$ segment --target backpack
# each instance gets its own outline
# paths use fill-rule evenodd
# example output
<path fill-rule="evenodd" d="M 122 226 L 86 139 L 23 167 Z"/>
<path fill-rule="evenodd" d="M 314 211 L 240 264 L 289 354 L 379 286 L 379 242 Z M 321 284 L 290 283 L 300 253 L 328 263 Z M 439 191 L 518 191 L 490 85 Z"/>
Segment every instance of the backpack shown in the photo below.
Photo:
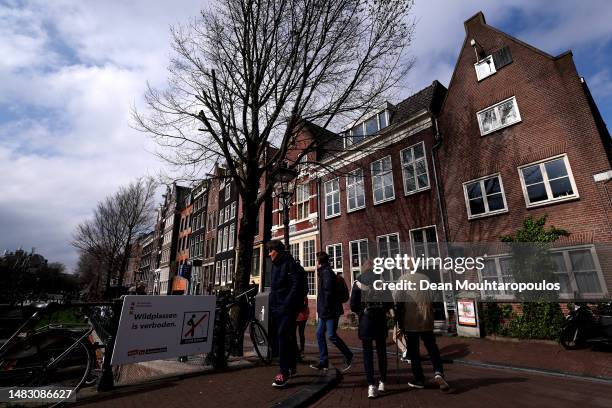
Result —
<path fill-rule="evenodd" d="M 300 284 L 298 292 L 302 298 L 308 295 L 309 294 L 309 290 L 307 274 L 306 272 L 302 266 L 299 262 L 295 261 L 296 270 L 299 276 L 299 280 Z"/>
<path fill-rule="evenodd" d="M 334 289 L 336 297 L 340 303 L 344 303 L 348 301 L 350 297 L 349 289 L 344 278 L 340 274 L 335 274 L 335 285 Z"/>

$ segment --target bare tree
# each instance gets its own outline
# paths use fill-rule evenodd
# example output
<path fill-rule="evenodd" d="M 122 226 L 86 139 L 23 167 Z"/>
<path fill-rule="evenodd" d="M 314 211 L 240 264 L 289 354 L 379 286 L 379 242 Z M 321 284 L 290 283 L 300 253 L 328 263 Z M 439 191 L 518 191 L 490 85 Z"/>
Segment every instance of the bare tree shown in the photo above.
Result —
<path fill-rule="evenodd" d="M 83 253 L 87 254 L 106 267 L 105 281 L 106 293 L 109 293 L 112 277 L 117 277 L 118 287 L 122 287 L 123 279 L 130 254 L 131 244 L 135 238 L 144 233 L 151 227 L 154 210 L 154 197 L 156 185 L 152 178 L 140 178 L 125 187 L 121 187 L 118 192 L 99 203 L 94 211 L 93 217 L 77 226 L 73 241 L 73 245 Z"/>
<path fill-rule="evenodd" d="M 274 172 L 298 144 L 297 136 L 305 123 L 312 122 L 325 129 L 334 129 L 339 121 L 348 122 L 380 105 L 404 78 L 413 62 L 404 54 L 412 38 L 414 24 L 409 18 L 413 0 L 220 0 L 188 24 L 171 28 L 172 42 L 175 53 L 170 63 L 168 87 L 163 90 L 149 88 L 145 95 L 146 112 L 133 111 L 135 127 L 151 134 L 163 149 L 158 154 L 170 163 L 195 177 L 216 162 L 224 162 L 229 177 L 235 181 L 243 206 L 240 222 L 237 277 L 241 291 L 248 287 L 255 230 L 255 221 L 259 207 L 272 190 Z M 323 148 L 324 140 L 313 140 L 300 148 L 299 158 L 287 164 L 293 168 L 310 151 Z M 272 176 L 262 190 L 258 187 L 264 173 Z M 265 152 L 270 145 L 277 147 L 271 155 Z"/>

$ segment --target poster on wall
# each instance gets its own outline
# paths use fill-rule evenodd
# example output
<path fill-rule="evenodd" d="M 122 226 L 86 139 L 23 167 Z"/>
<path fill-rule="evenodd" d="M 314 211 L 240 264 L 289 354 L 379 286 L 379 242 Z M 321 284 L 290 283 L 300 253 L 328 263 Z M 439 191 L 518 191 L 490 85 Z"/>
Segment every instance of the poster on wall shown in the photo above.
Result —
<path fill-rule="evenodd" d="M 476 314 L 475 301 L 472 299 L 458 299 L 457 303 L 458 323 L 465 326 L 477 326 Z"/>
<path fill-rule="evenodd" d="M 212 343 L 216 296 L 125 296 L 123 304 L 111 364 L 116 365 L 163 359 L 210 352 Z"/>

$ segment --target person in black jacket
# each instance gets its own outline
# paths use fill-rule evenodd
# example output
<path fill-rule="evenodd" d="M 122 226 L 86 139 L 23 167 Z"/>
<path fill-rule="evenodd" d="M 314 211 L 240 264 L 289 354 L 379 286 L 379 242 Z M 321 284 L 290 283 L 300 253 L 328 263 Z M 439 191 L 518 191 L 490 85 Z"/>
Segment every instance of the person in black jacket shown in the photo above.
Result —
<path fill-rule="evenodd" d="M 381 275 L 375 274 L 372 270 L 373 263 L 367 259 L 362 268 L 362 273 L 356 280 L 352 288 L 350 300 L 351 311 L 357 314 L 359 319 L 358 334 L 362 344 L 364 364 L 368 385 L 368 398 L 376 398 L 379 392 L 384 392 L 387 372 L 386 338 L 388 333 L 387 322 L 387 314 L 393 307 L 392 295 L 387 291 L 378 291 L 373 288 L 374 281 L 381 279 Z M 373 346 L 375 340 L 379 368 L 380 380 L 377 387 L 374 379 Z"/>
<path fill-rule="evenodd" d="M 295 337 L 296 327 L 296 320 L 298 312 L 303 303 L 303 295 L 300 291 L 300 278 L 301 269 L 291 255 L 286 251 L 282 242 L 278 240 L 271 240 L 267 245 L 272 262 L 271 277 L 271 289 L 269 297 L 270 312 L 276 324 L 277 332 L 280 372 L 275 378 L 272 386 L 277 387 L 285 387 L 288 382 L 288 377 L 295 372 L 296 360 Z"/>
<path fill-rule="evenodd" d="M 316 333 L 320 356 L 318 364 L 310 366 L 315 369 L 327 369 L 329 364 L 328 357 L 328 350 L 326 340 L 326 333 L 331 343 L 335 345 L 344 356 L 344 363 L 341 371 L 346 372 L 351 366 L 353 354 L 345 343 L 337 334 L 337 330 L 339 318 L 343 313 L 343 307 L 337 296 L 335 291 L 336 281 L 336 275 L 329 264 L 329 255 L 325 252 L 318 252 L 317 257 L 318 287 L 317 298 L 318 327 Z"/>

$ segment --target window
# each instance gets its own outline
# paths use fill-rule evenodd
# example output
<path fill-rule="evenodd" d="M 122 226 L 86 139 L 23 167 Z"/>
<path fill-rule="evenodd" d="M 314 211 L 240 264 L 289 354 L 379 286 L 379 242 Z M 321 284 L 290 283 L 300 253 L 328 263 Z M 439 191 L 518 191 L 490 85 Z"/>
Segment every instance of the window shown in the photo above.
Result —
<path fill-rule="evenodd" d="M 304 258 L 302 263 L 303 267 L 315 267 L 315 240 L 309 240 L 303 242 L 303 254 Z"/>
<path fill-rule="evenodd" d="M 219 211 L 219 220 L 218 225 L 220 225 L 224 223 L 225 221 L 224 217 L 224 213 L 225 213 L 223 208 L 222 207 Z"/>
<path fill-rule="evenodd" d="M 233 249 L 234 247 L 235 229 L 235 224 L 231 224 L 229 228 L 229 240 L 228 249 Z"/>
<path fill-rule="evenodd" d="M 366 136 L 370 136 L 376 133 L 380 130 L 386 127 L 388 122 L 387 117 L 387 110 L 385 110 L 367 118 L 366 120 L 361 122 L 354 126 L 346 133 L 345 146 L 346 147 L 357 144 L 365 140 Z"/>
<path fill-rule="evenodd" d="M 222 263 L 221 280 L 221 284 L 225 284 L 227 281 L 227 260 L 223 260 Z"/>
<path fill-rule="evenodd" d="M 224 229 L 223 227 L 223 251 L 227 251 L 229 246 L 229 227 L 225 227 Z"/>
<path fill-rule="evenodd" d="M 315 271 L 308 271 L 306 272 L 307 276 L 308 288 L 309 290 L 308 295 L 312 296 L 316 296 L 317 294 L 316 273 Z"/>
<path fill-rule="evenodd" d="M 527 207 L 531 207 L 574 198 L 578 197 L 577 191 L 567 156 L 566 155 L 556 158 L 550 159 L 534 164 L 527 165 L 519 168 L 519 173 Z"/>
<path fill-rule="evenodd" d="M 333 269 L 338 272 L 342 273 L 343 264 L 342 261 L 342 244 L 340 243 L 338 244 L 328 245 L 326 249 L 330 259 L 330 264 Z"/>
<path fill-rule="evenodd" d="M 376 204 L 391 200 L 395 198 L 394 193 L 393 178 L 391 156 L 388 156 L 379 160 L 372 162 L 371 166 L 374 203 Z"/>
<path fill-rule="evenodd" d="M 505 212 L 507 211 L 507 205 L 502 182 L 500 175 L 496 175 L 490 176 L 464 183 L 463 185 L 468 215 L 468 219 L 478 218 L 484 216 Z"/>
<path fill-rule="evenodd" d="M 221 283 L 221 263 L 222 262 L 218 261 L 216 263 L 216 276 L 215 280 L 218 285 L 222 284 Z"/>
<path fill-rule="evenodd" d="M 290 253 L 295 260 L 300 260 L 299 245 L 299 243 L 294 243 L 289 245 L 289 249 Z"/>
<path fill-rule="evenodd" d="M 347 200 L 347 207 L 348 211 L 353 211 L 365 207 L 365 195 L 363 173 L 363 169 L 358 169 L 351 172 L 346 176 Z"/>
<path fill-rule="evenodd" d="M 225 187 L 225 191 L 224 195 L 225 201 L 228 201 L 231 197 L 231 182 L 228 181 Z"/>
<path fill-rule="evenodd" d="M 230 220 L 231 219 L 230 216 L 230 207 L 229 205 L 225 207 L 225 220 L 226 222 Z"/>
<path fill-rule="evenodd" d="M 310 212 L 309 209 L 309 203 L 310 195 L 309 184 L 305 183 L 297 186 L 296 190 L 296 197 L 297 219 L 299 220 L 307 218 Z"/>
<path fill-rule="evenodd" d="M 235 259 L 231 258 L 229 260 L 228 258 L 227 275 L 227 282 L 230 283 L 233 281 L 234 272 L 234 260 Z"/>
<path fill-rule="evenodd" d="M 437 234 L 435 226 L 423 228 L 410 231 L 413 255 L 415 257 L 423 256 L 426 257 L 437 257 L 438 255 Z"/>
<path fill-rule="evenodd" d="M 253 251 L 252 261 L 251 274 L 252 277 L 256 277 L 260 275 L 260 249 L 258 248 Z"/>
<path fill-rule="evenodd" d="M 582 296 L 599 296 L 603 294 L 602 288 L 604 285 L 601 279 L 601 271 L 594 247 L 576 247 L 552 252 L 552 259 L 555 265 L 555 273 L 561 285 L 560 294 L 579 294 Z"/>
<path fill-rule="evenodd" d="M 515 280 L 511 270 L 511 258 L 505 257 L 487 257 L 484 262 L 484 267 L 480 272 L 480 278 L 481 282 L 497 282 L 501 284 L 515 282 Z M 502 296 L 511 297 L 515 294 L 510 290 L 505 291 L 503 290 L 487 290 L 482 292 L 483 296 L 493 296 L 498 297 Z"/>
<path fill-rule="evenodd" d="M 398 233 L 389 234 L 377 237 L 377 244 L 378 256 L 382 258 L 395 258 L 400 252 L 399 235 Z M 384 273 L 384 277 L 387 281 L 391 280 L 395 280 L 399 278 L 401 270 L 393 269 L 390 274 Z"/>
<path fill-rule="evenodd" d="M 223 229 L 219 229 L 218 231 L 217 242 L 217 253 L 222 252 L 223 248 Z"/>
<path fill-rule="evenodd" d="M 368 241 L 369 240 L 365 239 L 358 240 L 349 242 L 352 277 L 354 281 L 359 275 L 361 271 L 361 267 L 365 261 L 369 258 L 368 245 Z"/>
<path fill-rule="evenodd" d="M 233 202 L 231 205 L 230 219 L 234 219 L 236 216 L 236 202 Z"/>
<path fill-rule="evenodd" d="M 399 253 L 399 233 L 394 233 L 377 237 L 377 242 L 378 256 L 384 258 L 390 257 L 393 258 Z"/>
<path fill-rule="evenodd" d="M 406 195 L 412 193 L 424 190 L 429 188 L 429 180 L 424 142 L 422 142 L 402 150 L 401 154 L 402 170 L 404 186 L 404 191 Z"/>
<path fill-rule="evenodd" d="M 477 117 L 481 135 L 485 135 L 500 129 L 521 121 L 520 115 L 515 97 L 512 97 L 497 104 L 477 112 Z"/>
<path fill-rule="evenodd" d="M 477 76 L 478 81 L 479 81 L 495 73 L 496 69 L 492 56 L 490 55 L 481 60 L 474 64 Z"/>
<path fill-rule="evenodd" d="M 339 178 L 325 182 L 324 186 L 325 194 L 325 201 L 326 211 L 325 215 L 327 219 L 334 216 L 340 215 L 341 212 L 340 207 L 340 197 Z"/>

